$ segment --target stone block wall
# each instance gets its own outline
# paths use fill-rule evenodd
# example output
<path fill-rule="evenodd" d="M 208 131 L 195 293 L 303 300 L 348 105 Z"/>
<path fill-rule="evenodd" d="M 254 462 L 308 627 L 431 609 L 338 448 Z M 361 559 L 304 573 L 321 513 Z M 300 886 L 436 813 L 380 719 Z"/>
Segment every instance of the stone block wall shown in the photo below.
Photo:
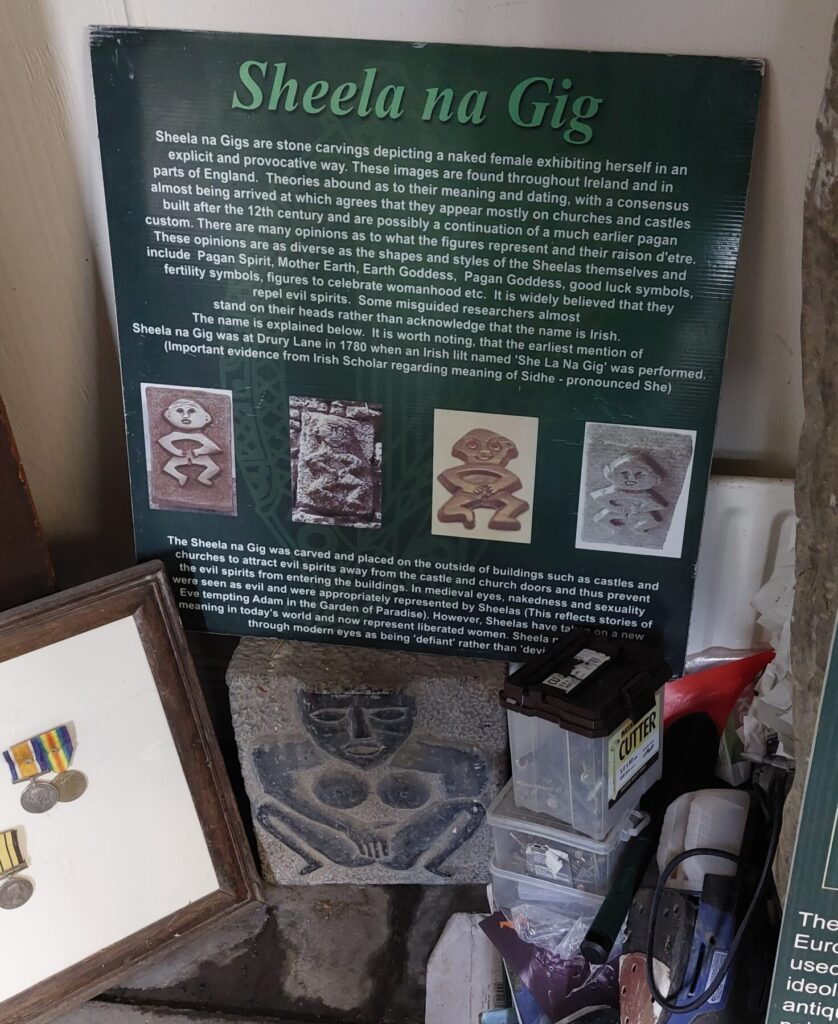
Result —
<path fill-rule="evenodd" d="M 815 158 L 806 194 L 804 216 L 802 319 L 801 323 L 805 419 L 801 437 L 796 482 L 796 506 L 799 520 L 796 549 L 797 586 L 792 627 L 792 663 L 794 675 L 794 710 L 798 774 L 786 807 L 783 833 L 775 873 L 784 891 L 792 854 L 822 686 L 827 665 L 838 604 L 838 24 L 833 34 L 830 69 L 818 122 Z"/>

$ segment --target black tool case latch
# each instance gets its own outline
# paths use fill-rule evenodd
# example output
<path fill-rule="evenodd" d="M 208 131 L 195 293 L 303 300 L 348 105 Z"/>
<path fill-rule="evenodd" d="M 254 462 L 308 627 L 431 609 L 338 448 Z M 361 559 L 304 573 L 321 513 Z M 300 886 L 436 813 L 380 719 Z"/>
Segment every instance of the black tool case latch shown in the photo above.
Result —
<path fill-rule="evenodd" d="M 621 687 L 621 696 L 626 715 L 633 722 L 637 722 L 655 706 L 657 685 L 649 673 L 644 670 L 636 674 Z"/>

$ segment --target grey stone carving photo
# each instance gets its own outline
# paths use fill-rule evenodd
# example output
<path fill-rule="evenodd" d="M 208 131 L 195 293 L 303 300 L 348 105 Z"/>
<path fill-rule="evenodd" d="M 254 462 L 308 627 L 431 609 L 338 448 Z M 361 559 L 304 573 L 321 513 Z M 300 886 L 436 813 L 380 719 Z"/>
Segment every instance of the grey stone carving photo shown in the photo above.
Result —
<path fill-rule="evenodd" d="M 679 557 L 682 545 L 695 439 L 694 431 L 617 424 L 587 423 L 583 451 L 576 538 L 576 547 Z"/>
<path fill-rule="evenodd" d="M 486 808 L 507 776 L 505 718 L 496 698 L 506 670 L 496 663 L 292 642 L 242 640 L 227 677 L 241 763 L 253 810 L 266 880 L 276 883 L 410 883 L 481 882 L 487 880 L 492 841 L 485 823 Z"/>
<path fill-rule="evenodd" d="M 292 491 L 292 521 L 299 522 L 367 528 L 381 527 L 381 469 L 382 457 L 381 426 L 382 406 L 363 402 L 331 400 L 293 396 L 289 400 L 289 421 Z"/>

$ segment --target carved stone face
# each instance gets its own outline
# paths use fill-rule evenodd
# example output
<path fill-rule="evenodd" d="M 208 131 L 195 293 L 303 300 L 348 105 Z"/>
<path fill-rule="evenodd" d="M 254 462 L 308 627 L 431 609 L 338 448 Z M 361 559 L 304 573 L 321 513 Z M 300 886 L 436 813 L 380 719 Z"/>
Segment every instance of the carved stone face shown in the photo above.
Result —
<path fill-rule="evenodd" d="M 188 430 L 200 430 L 211 422 L 212 417 L 200 404 L 187 398 L 178 398 L 165 410 L 164 415 L 165 419 L 176 428 Z"/>
<path fill-rule="evenodd" d="M 506 466 L 508 462 L 517 457 L 519 453 L 515 445 L 510 439 L 483 428 L 477 428 L 470 431 L 456 442 L 452 449 L 452 454 L 467 463 L 485 463 Z"/>
<path fill-rule="evenodd" d="M 394 693 L 326 693 L 299 691 L 297 699 L 301 717 L 307 730 L 319 747 L 334 756 L 361 767 L 367 767 L 380 762 L 391 755 L 400 747 L 412 730 L 415 714 L 415 699 L 408 694 Z"/>
<path fill-rule="evenodd" d="M 615 487 L 620 490 L 637 492 L 650 490 L 660 483 L 664 473 L 649 456 L 638 452 L 628 452 L 619 456 L 606 466 L 603 471 L 606 478 Z"/>

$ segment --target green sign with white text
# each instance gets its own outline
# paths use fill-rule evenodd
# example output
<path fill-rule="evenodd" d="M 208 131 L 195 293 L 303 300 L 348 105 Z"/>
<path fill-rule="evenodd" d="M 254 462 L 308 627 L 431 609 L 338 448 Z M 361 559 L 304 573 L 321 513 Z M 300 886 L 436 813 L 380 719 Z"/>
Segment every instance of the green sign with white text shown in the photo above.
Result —
<path fill-rule="evenodd" d="M 661 642 L 675 671 L 683 660 L 762 71 L 760 61 L 96 28 L 91 45 L 116 294 L 138 556 L 167 561 L 186 627 L 227 633 L 323 640 L 509 659 L 533 657 L 564 629 L 579 625 Z"/>
<path fill-rule="evenodd" d="M 817 1024 L 838 1019 L 838 792 L 836 788 L 835 752 L 838 747 L 838 659 L 836 655 L 836 639 L 833 635 L 831 656 L 826 674 L 790 874 L 768 1014 L 766 1024 Z"/>

